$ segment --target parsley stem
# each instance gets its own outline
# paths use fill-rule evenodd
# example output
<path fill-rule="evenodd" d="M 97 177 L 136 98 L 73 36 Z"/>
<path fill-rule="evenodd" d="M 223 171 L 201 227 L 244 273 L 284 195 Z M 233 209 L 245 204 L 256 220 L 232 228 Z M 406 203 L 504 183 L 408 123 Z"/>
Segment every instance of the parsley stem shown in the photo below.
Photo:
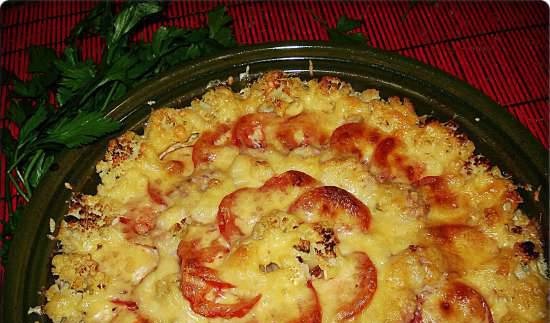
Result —
<path fill-rule="evenodd" d="M 27 195 L 29 199 L 32 194 L 32 193 L 27 181 L 22 175 L 19 169 L 20 168 L 16 168 L 16 173 L 19 179 L 23 185 L 23 186 L 27 192 Z"/>
<path fill-rule="evenodd" d="M 7 173 L 9 179 L 10 179 L 19 195 L 27 202 L 31 201 L 30 200 L 30 199 L 27 195 L 21 188 L 19 185 L 18 181 L 16 180 L 10 172 Z"/>
<path fill-rule="evenodd" d="M 23 177 L 25 182 L 26 181 L 27 181 L 30 174 L 30 170 L 32 170 L 35 164 L 39 158 L 42 154 L 43 151 L 42 150 L 38 150 L 37 154 L 36 152 L 35 154 L 30 161 L 26 169 L 27 169 Z"/>
<path fill-rule="evenodd" d="M 107 107 L 110 102 L 111 98 L 119 84 L 119 82 L 117 81 L 115 81 L 113 87 L 112 85 L 111 89 L 108 94 L 107 97 L 104 102 L 102 107 L 101 107 L 100 111 L 102 111 Z"/>
<path fill-rule="evenodd" d="M 82 105 L 96 90 L 110 81 L 109 79 L 103 79 L 103 80 L 99 82 L 99 83 L 86 93 L 80 101 L 79 104 Z"/>
<path fill-rule="evenodd" d="M 13 163 L 12 163 L 7 170 L 7 172 L 11 172 L 12 170 L 16 169 L 19 163 L 27 156 L 29 152 L 26 152 L 20 155 L 18 155 L 18 151 L 16 151 L 15 155 L 15 159 Z"/>

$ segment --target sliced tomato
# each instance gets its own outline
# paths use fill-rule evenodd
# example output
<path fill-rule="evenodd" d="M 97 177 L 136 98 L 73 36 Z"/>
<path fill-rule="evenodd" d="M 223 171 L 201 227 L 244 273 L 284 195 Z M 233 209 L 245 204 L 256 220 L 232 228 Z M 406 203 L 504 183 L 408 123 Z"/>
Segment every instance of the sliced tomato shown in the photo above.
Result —
<path fill-rule="evenodd" d="M 187 266 L 188 273 L 195 277 L 202 279 L 206 284 L 215 289 L 220 290 L 233 288 L 236 287 L 232 284 L 225 282 L 219 278 L 215 270 L 208 267 L 203 266 L 195 264 L 192 265 L 188 263 L 188 268 Z"/>
<path fill-rule="evenodd" d="M 440 206 L 448 208 L 454 208 L 458 207 L 456 196 L 449 188 L 447 183 L 447 179 L 442 176 L 426 176 L 417 181 L 413 184 L 414 186 L 427 189 L 429 194 L 429 199 L 432 204 L 440 205 Z"/>
<path fill-rule="evenodd" d="M 272 113 L 254 113 L 242 116 L 236 123 L 233 128 L 232 137 L 233 144 L 241 148 L 250 148 L 255 149 L 266 148 L 267 146 L 264 129 L 270 123 L 278 121 L 279 117 Z"/>
<path fill-rule="evenodd" d="M 377 271 L 374 265 L 368 256 L 368 255 L 362 252 L 356 252 L 351 255 L 357 260 L 356 271 L 356 275 L 359 277 L 355 286 L 357 291 L 353 300 L 341 307 L 340 307 L 336 316 L 337 320 L 345 320 L 353 317 L 362 312 L 368 305 L 372 299 L 377 288 Z"/>
<path fill-rule="evenodd" d="M 218 228 L 221 234 L 230 244 L 243 235 L 243 233 L 240 229 L 235 223 L 236 217 L 232 210 L 235 201 L 239 194 L 249 189 L 246 188 L 242 188 L 244 189 L 239 189 L 225 196 L 220 203 L 218 208 L 217 217 Z"/>
<path fill-rule="evenodd" d="M 214 261 L 217 256 L 229 252 L 229 249 L 224 246 L 215 239 L 208 247 L 203 248 L 199 248 L 199 240 L 193 240 L 191 241 L 181 241 L 178 247 L 178 256 L 187 263 L 195 263 L 193 264 L 208 263 Z"/>
<path fill-rule="evenodd" d="M 307 174 L 299 171 L 294 170 L 290 170 L 279 175 L 272 177 L 265 182 L 260 189 L 260 191 L 269 191 L 274 189 L 279 190 L 284 190 L 290 187 L 308 187 L 313 185 L 317 183 L 315 179 Z"/>
<path fill-rule="evenodd" d="M 461 282 L 453 281 L 448 286 L 445 292 L 444 297 L 440 304 L 441 311 L 447 313 L 451 318 L 454 313 L 452 312 L 462 312 L 465 317 L 477 317 L 483 319 L 487 322 L 494 322 L 490 308 L 483 296 L 473 288 Z"/>
<path fill-rule="evenodd" d="M 221 289 L 233 288 L 234 286 L 219 279 L 215 270 L 202 265 L 205 263 L 209 263 L 215 260 L 216 257 L 221 254 L 226 254 L 229 250 L 216 241 L 213 241 L 207 248 L 198 248 L 199 240 L 194 240 L 192 241 L 181 241 L 177 252 L 183 268 L 184 264 L 185 266 L 186 273 L 192 276 L 202 280 L 212 288 Z"/>
<path fill-rule="evenodd" d="M 370 225 L 371 215 L 369 208 L 353 195 L 345 190 L 334 186 L 322 186 L 310 190 L 300 196 L 289 208 L 289 213 L 295 213 L 299 211 L 316 212 L 320 215 L 334 219 L 343 213 L 358 220 L 362 230 L 367 231 Z"/>
<path fill-rule="evenodd" d="M 367 147 L 374 146 L 371 166 L 376 174 L 378 179 L 383 181 L 391 179 L 397 175 L 392 173 L 392 170 L 401 172 L 401 175 L 410 182 L 420 179 L 425 170 L 424 163 L 412 161 L 395 151 L 399 144 L 398 138 L 390 137 L 384 137 L 379 131 L 369 128 L 365 123 L 349 123 L 341 126 L 336 129 L 331 136 L 330 141 L 330 147 L 340 152 L 353 155 L 363 160 L 363 150 Z"/>
<path fill-rule="evenodd" d="M 213 269 L 205 266 L 204 263 L 213 261 L 216 255 L 227 250 L 217 243 L 213 243 L 208 248 L 198 249 L 198 241 L 181 241 L 178 250 L 178 255 L 180 259 L 181 280 L 180 287 L 183 295 L 189 302 L 193 311 L 196 313 L 209 318 L 218 317 L 224 318 L 243 317 L 251 310 L 261 297 L 261 294 L 251 298 L 240 298 L 236 303 L 228 304 L 216 303 L 216 299 L 222 296 L 224 290 L 235 288 L 232 284 L 223 281 L 217 276 L 217 272 Z M 214 296 L 214 300 L 209 299 L 207 295 Z"/>
<path fill-rule="evenodd" d="M 217 217 L 218 228 L 222 236 L 231 244 L 233 244 L 235 240 L 244 235 L 240 228 L 237 226 L 236 221 L 237 216 L 233 211 L 234 204 L 239 195 L 248 192 L 254 191 L 256 189 L 248 188 L 241 188 L 225 196 L 220 203 L 218 208 Z M 311 187 L 317 182 L 314 178 L 300 171 L 291 170 L 271 178 L 265 182 L 263 186 L 258 189 L 259 191 L 264 192 L 279 190 L 285 190 L 291 187 Z"/>
<path fill-rule="evenodd" d="M 184 292 L 184 297 L 190 302 L 192 310 L 196 313 L 206 317 L 212 318 L 217 317 L 226 318 L 243 317 L 251 310 L 260 299 L 261 294 L 249 299 L 241 299 L 237 302 L 232 304 L 226 304 L 214 302 L 206 299 L 206 294 L 202 294 L 197 297 L 189 296 Z M 198 288 L 195 284 L 192 288 Z M 182 285 L 186 283 L 183 281 Z"/>
<path fill-rule="evenodd" d="M 419 180 L 422 176 L 425 171 L 425 167 L 424 164 L 420 163 L 412 163 L 412 165 L 407 164 L 403 165 L 399 165 L 404 171 L 409 182 L 414 183 L 414 182 Z"/>
<path fill-rule="evenodd" d="M 387 137 L 378 142 L 373 153 L 372 161 L 371 165 L 371 169 L 376 175 L 377 179 L 383 182 L 390 180 L 395 178 L 395 174 L 392 172 L 392 168 L 396 168 L 403 167 L 404 161 L 402 156 L 398 155 L 391 159 L 390 160 L 390 155 L 392 155 L 397 147 L 398 143 L 397 139 L 393 137 Z"/>
<path fill-rule="evenodd" d="M 139 309 L 139 308 L 136 302 L 135 301 L 125 300 L 115 299 L 117 298 L 113 299 L 110 302 L 116 305 L 125 307 L 128 311 L 135 311 Z"/>
<path fill-rule="evenodd" d="M 310 291 L 311 295 L 311 303 L 307 305 L 306 309 L 301 311 L 300 317 L 296 319 L 289 322 L 290 323 L 322 323 L 322 310 L 317 292 L 316 292 L 311 281 L 307 281 L 307 287 Z"/>
<path fill-rule="evenodd" d="M 156 224 L 156 219 L 157 215 L 153 209 L 149 206 L 143 206 L 141 207 L 133 208 L 127 212 L 125 216 L 119 217 L 119 222 L 125 225 L 124 231 L 127 235 L 126 238 L 131 238 L 135 236 L 136 233 L 141 235 L 146 234 L 155 228 Z"/>
<path fill-rule="evenodd" d="M 277 138 L 287 149 L 292 150 L 302 146 L 311 146 L 309 145 L 318 146 L 323 145 L 327 140 L 327 135 L 321 131 L 318 121 L 310 114 L 300 114 L 286 120 L 280 124 L 277 130 Z"/>
<path fill-rule="evenodd" d="M 342 153 L 346 153 L 354 155 L 359 158 L 363 157 L 361 146 L 365 144 L 376 144 L 381 139 L 381 135 L 377 131 L 368 129 L 368 127 L 363 123 L 348 123 L 337 128 L 332 134 L 330 138 L 330 147 Z"/>
<path fill-rule="evenodd" d="M 149 182 L 147 186 L 147 191 L 149 196 L 151 200 L 152 201 L 157 204 L 160 205 L 166 206 L 167 204 L 160 190 L 154 185 Z"/>
<path fill-rule="evenodd" d="M 484 322 L 493 323 L 494 321 L 490 308 L 484 297 L 478 291 L 464 283 L 459 281 L 451 281 L 444 284 L 441 289 L 431 291 L 427 295 L 425 300 L 421 298 L 417 297 L 417 306 L 415 310 L 413 318 L 409 323 L 418 323 L 422 322 L 424 313 L 428 313 L 428 316 L 438 321 L 441 320 L 451 322 L 467 322 L 474 321 L 478 322 L 478 319 Z"/>
<path fill-rule="evenodd" d="M 388 157 L 397 146 L 397 139 L 393 137 L 387 137 L 380 141 L 377 145 L 374 152 L 373 156 L 373 160 L 380 166 L 389 167 L 389 162 Z"/>
<path fill-rule="evenodd" d="M 214 131 L 207 131 L 203 133 L 197 140 L 193 146 L 192 157 L 193 163 L 196 168 L 199 164 L 211 161 L 215 158 L 215 153 L 214 149 L 216 141 L 217 141 L 226 133 L 230 130 L 229 126 L 224 124 L 220 124 Z"/>

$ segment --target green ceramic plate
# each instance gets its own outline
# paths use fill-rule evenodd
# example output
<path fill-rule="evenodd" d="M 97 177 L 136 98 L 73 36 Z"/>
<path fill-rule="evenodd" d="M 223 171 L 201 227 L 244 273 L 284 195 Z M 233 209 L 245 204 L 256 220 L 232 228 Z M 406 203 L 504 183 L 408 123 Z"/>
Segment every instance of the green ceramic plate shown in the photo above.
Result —
<path fill-rule="evenodd" d="M 124 121 L 127 129 L 139 130 L 152 109 L 162 106 L 184 107 L 193 98 L 203 94 L 209 81 L 217 79 L 224 80 L 230 75 L 237 79 L 249 67 L 251 74 L 277 69 L 297 73 L 307 78 L 311 61 L 315 78 L 327 74 L 336 75 L 352 84 L 355 89 L 379 88 L 383 97 L 395 95 L 411 98 L 419 114 L 430 114 L 443 121 L 453 119 L 476 145 L 478 152 L 486 156 L 508 174 L 512 175 L 516 183 L 528 183 L 536 187 L 541 186 L 540 202 L 535 202 L 530 192 L 521 192 L 525 200 L 524 209 L 541 223 L 544 228 L 548 228 L 547 192 L 548 182 L 548 155 L 546 150 L 517 122 L 501 107 L 470 86 L 438 70 L 418 62 L 395 54 L 373 49 L 345 48 L 320 43 L 280 43 L 241 48 L 219 55 L 190 63 L 143 85 L 110 111 L 111 116 Z M 47 320 L 36 315 L 27 315 L 28 308 L 45 303 L 40 293 L 51 281 L 49 274 L 49 263 L 55 243 L 47 239 L 50 217 L 59 222 L 66 210 L 69 191 L 64 188 L 64 182 L 72 183 L 76 191 L 93 192 L 97 182 L 93 166 L 103 156 L 107 139 L 96 144 L 77 150 L 67 151 L 58 161 L 59 167 L 47 175 L 36 192 L 24 215 L 24 220 L 19 227 L 11 248 L 4 291 L 3 322 L 41 322 Z M 548 231 L 544 231 L 546 243 Z"/>

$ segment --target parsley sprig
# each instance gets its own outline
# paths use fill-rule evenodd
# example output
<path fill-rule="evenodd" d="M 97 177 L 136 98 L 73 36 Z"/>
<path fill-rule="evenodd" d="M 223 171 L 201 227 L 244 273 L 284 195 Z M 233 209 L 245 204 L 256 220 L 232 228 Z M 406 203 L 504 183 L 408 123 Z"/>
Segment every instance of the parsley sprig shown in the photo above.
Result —
<path fill-rule="evenodd" d="M 75 26 L 66 42 L 66 48 L 59 58 L 54 50 L 46 47 L 30 47 L 29 52 L 30 63 L 27 70 L 32 77 L 26 81 L 21 80 L 6 71 L 2 71 L 2 81 L 11 85 L 10 102 L 7 112 L 7 119 L 20 129 L 18 134 L 13 133 L 6 127 L 1 129 L 2 150 L 7 162 L 7 175 L 4 184 L 10 215 L 3 229 L 3 242 L 0 255 L 5 262 L 11 238 L 21 217 L 23 202 L 15 209 L 12 204 L 11 187 L 15 187 L 19 197 L 28 202 L 41 179 L 54 163 L 57 154 L 63 149 L 79 147 L 120 129 L 121 123 L 106 116 L 109 107 L 124 96 L 131 89 L 160 73 L 186 61 L 236 44 L 229 25 L 232 19 L 227 14 L 224 7 L 219 7 L 208 13 L 208 23 L 206 27 L 192 30 L 163 26 L 159 27 L 149 42 L 130 40 L 133 33 L 142 25 L 159 17 L 163 9 L 163 4 L 156 2 L 129 2 L 124 4 L 115 15 L 115 6 L 110 2 L 101 2 L 93 9 L 88 16 Z M 89 59 L 84 60 L 78 49 L 80 40 L 90 35 L 100 36 L 105 44 L 98 65 Z"/>
<path fill-rule="evenodd" d="M 335 28 L 330 28 L 327 30 L 330 40 L 334 43 L 346 45 L 346 44 L 353 45 L 367 45 L 368 40 L 362 33 L 358 32 L 353 32 L 353 30 L 359 28 L 362 24 L 362 20 L 357 20 L 351 19 L 344 15 L 339 18 L 339 19 Z"/>
<path fill-rule="evenodd" d="M 6 127 L 0 129 L 2 150 L 7 162 L 7 175 L 4 183 L 9 212 L 9 220 L 4 223 L 0 256 L 5 263 L 12 235 L 21 219 L 24 203 L 18 203 L 17 209 L 12 204 L 11 187 L 15 187 L 18 196 L 28 202 L 41 179 L 54 164 L 57 154 L 64 149 L 76 148 L 90 143 L 121 128 L 121 124 L 107 116 L 107 112 L 112 105 L 123 98 L 127 92 L 158 74 L 186 61 L 237 45 L 230 27 L 232 19 L 223 6 L 208 12 L 208 26 L 197 29 L 185 29 L 163 26 L 158 28 L 149 42 L 131 40 L 134 33 L 141 25 L 159 18 L 163 9 L 163 3 L 128 1 L 117 12 L 114 3 L 106 1 L 100 3 L 79 23 L 74 27 L 66 41 L 66 47 L 60 58 L 52 48 L 34 46 L 30 48 L 28 72 L 33 77 L 24 81 L 5 70 L 1 71 L 1 81 L 11 85 L 10 102 L 7 112 L 7 119 L 20 130 L 18 134 L 12 132 Z M 321 21 L 327 30 L 331 42 L 342 44 L 367 44 L 367 40 L 362 34 L 352 31 L 360 26 L 362 22 L 341 16 L 335 28 L 329 28 L 326 22 Z M 99 64 L 83 58 L 78 49 L 80 40 L 90 35 L 100 37 L 105 43 Z"/>

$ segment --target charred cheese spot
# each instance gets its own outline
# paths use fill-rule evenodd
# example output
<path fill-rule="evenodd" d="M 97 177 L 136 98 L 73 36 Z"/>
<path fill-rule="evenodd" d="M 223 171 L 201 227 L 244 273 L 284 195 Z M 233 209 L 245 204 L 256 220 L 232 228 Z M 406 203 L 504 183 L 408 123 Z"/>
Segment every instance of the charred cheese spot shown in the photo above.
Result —
<path fill-rule="evenodd" d="M 538 258 L 540 254 L 537 247 L 536 246 L 532 241 L 522 241 L 524 242 L 519 242 L 514 245 L 514 248 L 523 261 L 527 262 L 538 259 Z"/>
<path fill-rule="evenodd" d="M 118 138 L 110 140 L 108 145 L 106 155 L 105 153 L 104 161 L 109 164 L 113 167 L 116 167 L 122 163 L 126 160 L 132 157 L 135 151 L 137 136 L 134 132 L 127 132 Z"/>

